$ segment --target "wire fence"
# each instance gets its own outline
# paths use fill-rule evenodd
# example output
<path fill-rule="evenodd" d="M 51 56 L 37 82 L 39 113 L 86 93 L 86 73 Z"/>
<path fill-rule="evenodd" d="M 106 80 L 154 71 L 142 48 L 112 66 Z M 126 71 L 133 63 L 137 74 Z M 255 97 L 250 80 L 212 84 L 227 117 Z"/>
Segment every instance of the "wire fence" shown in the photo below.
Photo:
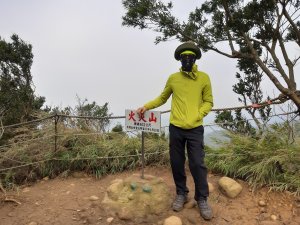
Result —
<path fill-rule="evenodd" d="M 136 150 L 136 154 L 131 154 L 107 156 L 79 157 L 73 158 L 60 158 L 56 156 L 46 159 L 37 159 L 33 162 L 29 159 L 15 159 L 16 155 L 8 156 L 5 153 L 15 148 L 23 148 L 29 152 L 33 144 L 45 148 L 44 150 L 55 153 L 59 151 L 61 145 L 65 145 L 67 149 L 68 142 L 73 138 L 76 141 L 81 141 L 75 137 L 95 136 L 95 141 L 98 141 L 104 138 L 109 138 L 110 133 L 103 132 L 101 125 L 102 121 L 109 121 L 119 119 L 125 119 L 125 116 L 110 116 L 102 117 L 54 114 L 55 115 L 46 116 L 42 118 L 26 122 L 4 126 L 2 126 L 3 133 L 12 133 L 13 138 L 6 143 L 0 146 L 0 172 L 5 172 L 16 169 L 43 164 L 43 163 L 55 161 L 67 161 L 71 162 L 83 160 L 107 160 L 121 158 L 128 158 L 132 157 L 141 158 L 142 154 Z M 279 97 L 259 104 L 254 104 L 246 106 L 234 107 L 218 109 L 213 109 L 212 112 L 230 111 L 251 108 L 259 108 L 274 104 L 281 104 L 287 100 Z M 270 115 L 270 117 L 286 116 L 293 115 L 293 120 L 300 114 L 297 110 L 289 112 Z M 145 156 L 155 155 L 157 156 L 167 154 L 169 150 L 167 150 L 145 153 Z M 224 123 L 215 123 L 203 124 L 207 127 L 221 126 L 230 124 L 230 122 Z M 137 136 L 139 132 L 127 131 L 121 131 L 122 133 L 133 134 Z M 4 159 L 10 162 L 5 165 L 1 165 Z M 164 114 L 171 112 L 169 110 L 160 112 Z M 93 129 L 86 129 L 92 125 Z M 247 121 L 251 121 L 254 119 L 247 119 Z M 167 128 L 167 126 L 162 126 L 162 128 Z"/>

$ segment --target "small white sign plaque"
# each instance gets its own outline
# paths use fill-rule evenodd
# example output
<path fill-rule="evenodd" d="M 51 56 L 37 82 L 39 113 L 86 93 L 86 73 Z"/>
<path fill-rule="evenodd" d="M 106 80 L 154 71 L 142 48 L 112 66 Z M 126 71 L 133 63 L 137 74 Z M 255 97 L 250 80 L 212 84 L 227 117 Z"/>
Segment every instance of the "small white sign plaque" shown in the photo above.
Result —
<path fill-rule="evenodd" d="M 125 112 L 125 129 L 128 130 L 134 130 L 148 132 L 156 133 L 160 133 L 161 127 L 161 115 L 159 111 L 147 111 L 141 116 L 140 117 L 136 110 L 126 109 Z"/>

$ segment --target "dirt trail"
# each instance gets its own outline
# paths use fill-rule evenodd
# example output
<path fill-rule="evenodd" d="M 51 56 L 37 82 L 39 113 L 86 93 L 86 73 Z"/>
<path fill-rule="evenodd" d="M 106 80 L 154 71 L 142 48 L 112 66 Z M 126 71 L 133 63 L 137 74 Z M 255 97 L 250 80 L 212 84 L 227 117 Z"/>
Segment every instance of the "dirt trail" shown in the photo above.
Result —
<path fill-rule="evenodd" d="M 125 178 L 134 173 L 138 173 L 141 171 L 133 171 L 107 176 L 99 179 L 80 173 L 76 173 L 66 178 L 44 179 L 30 186 L 19 187 L 17 191 L 7 193 L 7 194 L 22 203 L 18 205 L 12 202 L 0 201 L 0 225 L 68 225 L 91 224 L 109 224 L 106 219 L 113 216 L 114 220 L 110 224 L 116 225 L 127 224 L 163 224 L 164 219 L 172 215 L 180 217 L 184 225 L 194 224 L 217 225 L 270 225 L 274 224 L 295 225 L 300 225 L 300 199 L 287 192 L 281 193 L 270 192 L 266 189 L 262 189 L 252 193 L 250 186 L 241 181 L 237 181 L 244 187 L 242 193 L 235 199 L 230 199 L 224 196 L 218 189 L 217 181 L 221 178 L 217 175 L 209 174 L 209 182 L 212 183 L 215 189 L 210 195 L 209 202 L 211 203 L 214 213 L 214 218 L 210 221 L 204 221 L 200 216 L 197 208 L 185 209 L 177 214 L 171 210 L 163 212 L 158 216 L 150 215 L 144 218 L 137 218 L 133 221 L 123 221 L 118 219 L 117 216 L 109 214 L 101 204 L 105 192 L 111 181 L 118 178 Z M 165 180 L 170 189 L 171 193 L 175 192 L 170 169 L 166 168 L 146 168 L 145 173 L 161 177 Z M 191 188 L 190 199 L 193 195 L 193 183 L 188 171 L 188 186 Z M 262 207 L 257 203 L 261 200 L 266 201 L 266 206 Z M 271 219 L 272 215 L 276 216 L 276 222 Z"/>

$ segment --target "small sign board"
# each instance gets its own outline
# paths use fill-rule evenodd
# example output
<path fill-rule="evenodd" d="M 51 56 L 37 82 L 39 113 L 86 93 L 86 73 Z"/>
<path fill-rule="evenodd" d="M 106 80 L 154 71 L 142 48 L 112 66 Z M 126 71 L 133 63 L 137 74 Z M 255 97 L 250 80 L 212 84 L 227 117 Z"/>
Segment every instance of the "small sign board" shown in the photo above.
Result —
<path fill-rule="evenodd" d="M 140 117 L 136 110 L 125 109 L 125 129 L 128 130 L 134 130 L 147 132 L 156 133 L 160 133 L 161 127 L 161 113 L 158 111 L 147 111 Z"/>

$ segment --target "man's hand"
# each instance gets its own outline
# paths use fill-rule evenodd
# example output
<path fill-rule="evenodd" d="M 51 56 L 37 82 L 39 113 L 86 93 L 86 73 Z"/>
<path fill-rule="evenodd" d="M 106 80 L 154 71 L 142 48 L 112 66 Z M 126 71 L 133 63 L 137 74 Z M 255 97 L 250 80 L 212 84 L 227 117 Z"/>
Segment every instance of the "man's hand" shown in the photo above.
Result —
<path fill-rule="evenodd" d="M 147 108 L 143 106 L 144 107 L 141 107 L 136 110 L 140 117 L 143 113 L 144 114 L 147 110 Z"/>

